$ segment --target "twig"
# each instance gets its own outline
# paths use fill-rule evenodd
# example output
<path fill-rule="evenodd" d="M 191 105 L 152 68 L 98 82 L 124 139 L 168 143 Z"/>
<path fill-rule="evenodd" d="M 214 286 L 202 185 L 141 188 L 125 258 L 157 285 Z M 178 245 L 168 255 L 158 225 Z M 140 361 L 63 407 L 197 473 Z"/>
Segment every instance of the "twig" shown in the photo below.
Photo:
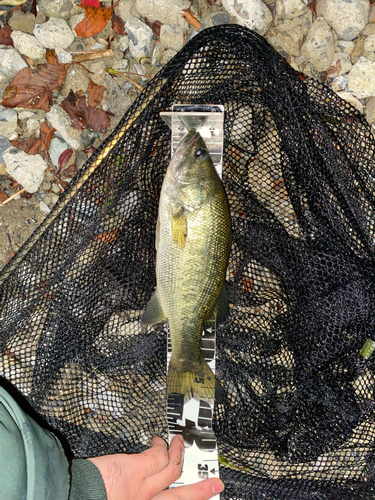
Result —
<path fill-rule="evenodd" d="M 73 61 L 76 62 L 81 62 L 100 58 L 105 57 L 109 57 L 113 55 L 113 53 L 112 49 L 107 49 L 109 50 L 97 51 L 88 51 L 74 57 Z"/>
<path fill-rule="evenodd" d="M 22 189 L 16 193 L 3 202 L 2 201 L 1 206 L 4 206 L 5 205 L 15 198 L 19 195 L 26 191 L 25 189 Z"/>
<path fill-rule="evenodd" d="M 144 89 L 143 87 L 120 72 L 117 71 L 111 68 L 107 68 L 106 71 L 111 74 L 116 74 L 114 75 L 120 76 L 125 79 L 129 81 L 134 85 L 140 90 L 143 91 Z"/>

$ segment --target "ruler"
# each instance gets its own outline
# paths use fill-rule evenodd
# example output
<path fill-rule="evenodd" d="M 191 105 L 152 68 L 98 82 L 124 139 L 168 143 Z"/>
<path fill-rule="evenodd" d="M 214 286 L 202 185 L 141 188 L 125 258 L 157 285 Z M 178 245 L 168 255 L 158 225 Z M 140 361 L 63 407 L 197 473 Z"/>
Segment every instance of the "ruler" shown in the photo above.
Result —
<path fill-rule="evenodd" d="M 201 401 L 192 399 L 185 403 L 183 395 L 173 393 L 168 396 L 167 405 L 167 416 L 169 443 L 176 434 L 182 435 L 185 443 L 185 451 L 182 475 L 170 488 L 195 483 L 206 478 L 219 477 L 218 455 L 216 438 L 212 426 L 215 399 Z M 185 105 L 177 104 L 172 106 L 172 111 L 159 113 L 171 129 L 171 154 L 173 155 L 179 143 L 189 129 L 194 129 L 198 131 L 204 140 L 211 158 L 220 178 L 222 177 L 223 136 L 224 114 L 224 107 L 220 105 Z M 202 332 L 201 343 L 201 348 L 203 355 L 215 375 L 216 329 L 207 329 Z M 166 325 L 168 342 L 167 347 L 167 367 L 171 358 L 172 348 L 168 325 Z M 220 495 L 216 495 L 213 500 L 220 500 Z"/>

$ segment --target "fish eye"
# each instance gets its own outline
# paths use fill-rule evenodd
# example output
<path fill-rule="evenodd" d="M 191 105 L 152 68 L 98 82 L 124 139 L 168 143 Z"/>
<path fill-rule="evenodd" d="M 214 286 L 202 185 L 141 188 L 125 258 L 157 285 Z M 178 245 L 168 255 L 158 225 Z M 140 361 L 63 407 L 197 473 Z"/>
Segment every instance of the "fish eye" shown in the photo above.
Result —
<path fill-rule="evenodd" d="M 206 149 L 198 149 L 195 153 L 195 155 L 197 158 L 202 160 L 206 158 L 208 154 Z"/>

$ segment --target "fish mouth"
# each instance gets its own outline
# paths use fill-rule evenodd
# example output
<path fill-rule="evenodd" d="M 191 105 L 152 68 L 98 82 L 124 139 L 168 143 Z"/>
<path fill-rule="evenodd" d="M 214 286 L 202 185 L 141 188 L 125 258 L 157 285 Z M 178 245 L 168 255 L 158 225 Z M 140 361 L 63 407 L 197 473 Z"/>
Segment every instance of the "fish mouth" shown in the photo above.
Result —
<path fill-rule="evenodd" d="M 198 131 L 192 130 L 186 134 L 180 142 L 176 153 L 180 156 L 181 155 L 182 156 L 191 145 L 198 139 L 199 135 Z"/>

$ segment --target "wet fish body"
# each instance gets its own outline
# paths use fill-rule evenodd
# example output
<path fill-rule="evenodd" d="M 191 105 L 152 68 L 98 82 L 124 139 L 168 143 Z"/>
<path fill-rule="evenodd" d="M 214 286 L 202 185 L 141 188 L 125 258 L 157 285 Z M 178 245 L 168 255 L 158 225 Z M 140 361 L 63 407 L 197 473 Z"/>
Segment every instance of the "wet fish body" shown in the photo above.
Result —
<path fill-rule="evenodd" d="M 205 144 L 199 133 L 191 130 L 179 145 L 168 167 L 162 187 L 160 198 L 156 235 L 156 245 L 157 255 L 156 266 L 157 288 L 149 303 L 142 320 L 143 325 L 157 323 L 168 317 L 172 346 L 172 354 L 168 371 L 167 392 L 183 394 L 186 401 L 192 398 L 199 399 L 213 399 L 215 395 L 215 377 L 204 358 L 200 348 L 201 333 L 204 327 L 215 326 L 228 312 L 228 301 L 225 288 L 225 277 L 231 243 L 231 228 L 229 207 L 223 185 L 213 165 Z"/>

